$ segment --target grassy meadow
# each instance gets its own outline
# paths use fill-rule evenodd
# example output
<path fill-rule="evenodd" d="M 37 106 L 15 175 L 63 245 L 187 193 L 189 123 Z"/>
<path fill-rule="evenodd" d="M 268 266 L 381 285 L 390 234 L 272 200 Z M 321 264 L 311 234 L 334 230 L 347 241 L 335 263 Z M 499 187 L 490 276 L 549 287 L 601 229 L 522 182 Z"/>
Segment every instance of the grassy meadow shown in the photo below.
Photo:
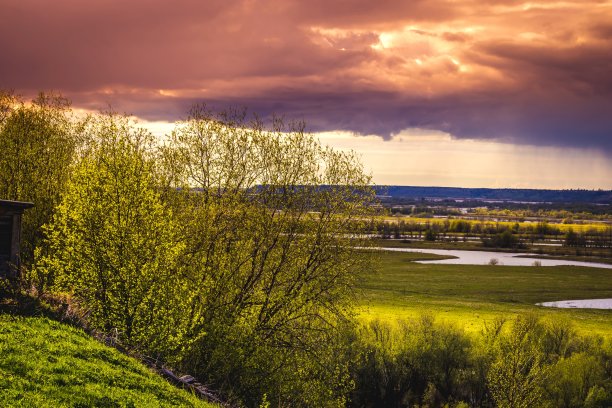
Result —
<path fill-rule="evenodd" d="M 480 332 L 485 324 L 500 316 L 511 316 L 518 313 L 533 312 L 543 316 L 564 317 L 571 320 L 579 331 L 600 334 L 612 340 L 612 311 L 606 310 L 572 309 L 555 309 L 536 306 L 535 303 L 559 300 L 612 297 L 612 270 L 571 266 L 549 267 L 537 267 L 533 266 L 519 267 L 508 266 L 419 264 L 413 261 L 444 258 L 431 254 L 390 252 L 380 252 L 379 257 L 379 272 L 363 275 L 359 285 L 361 299 L 360 318 L 364 320 L 378 319 L 392 321 L 399 319 L 410 319 L 423 314 L 433 314 L 438 321 L 453 323 L 469 332 Z"/>
<path fill-rule="evenodd" d="M 187 392 L 175 387 L 134 359 L 100 343 L 80 330 L 46 318 L 25 317 L 0 314 L 0 393 L 0 406 L 7 407 L 19 406 L 26 407 L 103 407 L 214 407 Z"/>

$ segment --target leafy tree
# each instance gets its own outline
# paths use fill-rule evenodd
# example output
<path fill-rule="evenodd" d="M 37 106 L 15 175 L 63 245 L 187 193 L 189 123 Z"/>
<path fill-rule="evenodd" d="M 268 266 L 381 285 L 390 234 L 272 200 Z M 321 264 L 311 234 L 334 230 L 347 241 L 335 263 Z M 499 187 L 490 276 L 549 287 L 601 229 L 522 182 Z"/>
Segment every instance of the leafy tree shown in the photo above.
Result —
<path fill-rule="evenodd" d="M 545 363 L 544 355 L 539 346 L 539 338 L 542 329 L 536 317 L 529 315 L 519 315 L 513 322 L 507 333 L 499 332 L 494 344 L 495 350 L 495 355 L 488 372 L 487 379 L 491 394 L 499 407 L 506 408 L 526 408 L 540 405 L 544 397 L 544 385 L 549 376 L 549 369 Z"/>
<path fill-rule="evenodd" d="M 503 232 L 495 234 L 489 237 L 483 236 L 481 239 L 484 246 L 489 247 L 509 248 L 513 248 L 520 247 L 520 243 L 518 239 L 512 232 L 510 229 L 505 229 Z"/>
<path fill-rule="evenodd" d="M 437 233 L 431 228 L 429 228 L 425 231 L 424 240 L 429 241 L 435 241 L 437 238 Z"/>
<path fill-rule="evenodd" d="M 580 242 L 580 238 L 578 234 L 571 228 L 569 228 L 565 234 L 565 239 L 563 243 L 563 245 L 573 247 L 578 246 Z"/>
<path fill-rule="evenodd" d="M 370 255 L 355 248 L 368 245 L 359 233 L 367 223 L 373 198 L 370 181 L 353 154 L 338 152 L 326 148 L 305 132 L 302 123 L 286 125 L 277 118 L 269 130 L 257 119 L 247 120 L 244 112 L 234 110 L 216 116 L 200 106 L 193 109 L 188 120 L 178 126 L 167 142 L 163 157 L 166 180 L 165 200 L 173 206 L 185 248 L 180 261 L 193 291 L 186 311 L 190 318 L 189 336 L 200 339 L 185 353 L 182 363 L 184 368 L 247 405 L 256 405 L 265 397 L 273 404 L 318 406 L 343 403 L 348 384 L 346 362 L 342 362 L 342 328 L 352 317 L 351 289 L 357 272 L 365 266 Z"/>
<path fill-rule="evenodd" d="M 68 170 L 77 147 L 77 126 L 70 116 L 69 103 L 64 97 L 42 93 L 29 104 L 9 93 L 0 93 L 0 168 L 0 198 L 12 200 L 31 201 L 36 205 L 24 213 L 23 220 L 22 245 L 21 256 L 25 265 L 29 265 L 33 259 L 34 249 L 41 244 L 43 235 L 41 226 L 50 221 L 55 206 L 59 203 L 61 194 L 69 176 Z"/>
<path fill-rule="evenodd" d="M 167 350 L 180 334 L 180 293 L 186 289 L 176 269 L 176 260 L 182 248 L 177 239 L 177 229 L 173 221 L 171 212 L 162 202 L 158 191 L 151 158 L 152 140 L 150 135 L 134 128 L 126 118 L 109 115 L 94 119 L 88 127 L 89 141 L 88 150 L 76 166 L 51 223 L 45 230 L 48 251 L 40 251 L 36 272 L 40 278 L 53 285 L 54 289 L 68 291 L 87 313 L 87 324 L 105 332 L 116 331 L 124 343 L 153 351 Z"/>
<path fill-rule="evenodd" d="M 565 408 L 582 407 L 587 406 L 587 400 L 598 388 L 604 385 L 606 376 L 603 365 L 601 365 L 595 356 L 590 356 L 585 353 L 575 353 L 569 357 L 561 360 L 552 367 L 550 378 L 545 387 L 554 405 L 561 408 Z M 608 399 L 612 396 L 608 393 Z"/>
<path fill-rule="evenodd" d="M 350 406 L 391 407 L 426 406 L 438 406 L 462 398 L 474 397 L 467 377 L 476 369 L 472 365 L 469 350 L 471 343 L 465 334 L 451 326 L 435 323 L 433 317 L 425 315 L 413 322 L 400 322 L 395 326 L 375 320 L 359 327 L 357 340 L 351 347 L 357 350 L 357 355 L 351 368 L 355 389 L 351 394 Z"/>

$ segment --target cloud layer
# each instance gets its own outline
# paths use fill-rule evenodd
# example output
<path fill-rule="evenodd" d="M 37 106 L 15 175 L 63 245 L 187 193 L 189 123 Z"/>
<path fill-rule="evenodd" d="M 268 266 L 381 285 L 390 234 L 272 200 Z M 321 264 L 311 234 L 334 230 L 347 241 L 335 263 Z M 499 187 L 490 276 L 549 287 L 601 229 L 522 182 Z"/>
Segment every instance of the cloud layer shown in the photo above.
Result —
<path fill-rule="evenodd" d="M 592 0 L 544 1 L 535 2 L 486 0 L 394 0 L 368 1 L 319 0 L 165 1 L 58 0 L 53 2 L 0 0 L 0 88 L 12 88 L 24 94 L 42 89 L 60 90 L 80 107 L 98 109 L 110 102 L 114 108 L 151 120 L 173 120 L 184 117 L 190 105 L 201 100 L 220 108 L 234 103 L 266 115 L 275 112 L 306 121 L 311 131 L 344 130 L 387 137 L 412 127 L 440 130 L 459 138 L 500 139 L 524 144 L 589 147 L 612 153 L 612 1 Z"/>

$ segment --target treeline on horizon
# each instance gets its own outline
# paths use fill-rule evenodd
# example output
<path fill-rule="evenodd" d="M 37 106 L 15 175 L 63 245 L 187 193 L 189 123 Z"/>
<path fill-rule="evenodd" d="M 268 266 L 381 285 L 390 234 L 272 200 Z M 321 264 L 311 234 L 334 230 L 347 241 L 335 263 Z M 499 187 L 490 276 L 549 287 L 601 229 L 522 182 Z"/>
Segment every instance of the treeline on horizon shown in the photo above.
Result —
<path fill-rule="evenodd" d="M 69 102 L 62 96 L 42 94 L 30 104 L 7 92 L 0 96 L 0 198 L 36 203 L 24 216 L 22 267 L 12 275 L 0 277 L 0 299 L 20 291 L 48 302 L 67 304 L 69 315 L 88 329 L 111 336 L 124 346 L 194 376 L 232 404 L 241 406 L 494 407 L 604 407 L 612 404 L 612 349 L 602 337 L 577 334 L 570 322 L 527 315 L 493 322 L 481 335 L 469 335 L 461 328 L 435 322 L 431 317 L 393 324 L 360 321 L 356 314 L 358 277 L 375 272 L 376 251 L 363 250 L 373 244 L 362 232 L 378 213 L 371 182 L 353 153 L 332 151 L 305 133 L 302 123 L 287 124 L 277 118 L 269 126 L 237 109 L 214 114 L 201 105 L 193 106 L 186 121 L 177 123 L 172 133 L 159 140 L 125 116 L 110 112 L 79 117 L 72 113 Z"/>
<path fill-rule="evenodd" d="M 570 227 L 564 231 L 554 225 L 543 222 L 522 225 L 517 222 L 513 223 L 508 222 L 502 223 L 497 222 L 456 219 L 433 222 L 416 222 L 399 218 L 394 222 L 383 220 L 373 221 L 369 224 L 367 232 L 378 236 L 384 239 L 401 239 L 407 241 L 414 238 L 428 241 L 465 242 L 471 238 L 478 237 L 484 247 L 513 249 L 526 248 L 537 243 L 545 243 L 549 240 L 559 241 L 564 248 L 573 248 L 576 255 L 593 255 L 608 256 L 612 255 L 612 226 L 600 229 L 590 228 L 577 232 Z"/>
<path fill-rule="evenodd" d="M 598 190 L 576 189 L 559 190 L 537 189 L 517 189 L 505 188 L 501 189 L 481 188 L 437 187 L 402 186 L 376 186 L 375 190 L 378 196 L 388 196 L 392 198 L 408 198 L 413 199 L 428 198 L 478 200 L 495 200 L 520 201 L 536 203 L 540 202 L 563 203 L 587 203 L 612 204 L 612 190 Z"/>
<path fill-rule="evenodd" d="M 443 199 L 439 201 L 430 201 L 419 199 L 381 199 L 381 204 L 388 208 L 392 214 L 400 214 L 418 217 L 430 217 L 436 215 L 452 217 L 490 217 L 522 222 L 529 218 L 547 221 L 569 223 L 580 220 L 607 220 L 612 217 L 612 204 L 574 203 L 522 203 L 503 201 L 489 202 L 476 200 L 460 201 L 449 199 Z"/>

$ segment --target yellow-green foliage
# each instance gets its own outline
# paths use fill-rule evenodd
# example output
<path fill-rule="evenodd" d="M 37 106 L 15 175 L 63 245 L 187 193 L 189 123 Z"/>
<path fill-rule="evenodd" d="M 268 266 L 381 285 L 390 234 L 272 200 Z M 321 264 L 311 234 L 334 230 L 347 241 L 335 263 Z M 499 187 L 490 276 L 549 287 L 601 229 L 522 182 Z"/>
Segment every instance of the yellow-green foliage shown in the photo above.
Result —
<path fill-rule="evenodd" d="M 402 221 L 408 223 L 412 222 L 423 225 L 428 224 L 442 224 L 459 220 L 469 223 L 471 226 L 478 225 L 512 229 L 516 227 L 517 223 L 521 231 L 538 228 L 538 222 L 531 222 L 501 221 L 481 220 L 457 217 L 449 218 L 433 218 L 411 217 L 380 217 L 379 219 L 392 223 Z M 602 232 L 611 228 L 610 223 L 605 222 L 565 223 L 561 222 L 557 223 L 548 222 L 543 224 L 545 224 L 552 228 L 559 229 L 562 234 L 570 230 L 580 233 L 586 232 L 590 230 L 594 230 L 598 232 Z"/>
<path fill-rule="evenodd" d="M 238 111 L 216 116 L 197 106 L 188 121 L 179 125 L 164 145 L 154 144 L 150 134 L 135 127 L 127 118 L 110 115 L 92 117 L 85 131 L 87 137 L 52 223 L 46 227 L 46 239 L 30 277 L 40 290 L 67 291 L 93 328 L 117 335 L 121 341 L 144 352 L 170 360 L 237 403 L 255 405 L 267 399 L 281 405 L 334 406 L 343 405 L 350 384 L 346 367 L 342 329 L 353 317 L 351 290 L 357 272 L 363 269 L 371 255 L 356 248 L 369 245 L 359 227 L 372 212 L 370 179 L 352 154 L 330 150 L 304 132 L 301 124 L 286 128 L 279 120 L 268 130 L 260 122 L 246 123 Z"/>
<path fill-rule="evenodd" d="M 543 320 L 531 314 L 522 314 L 512 319 L 498 318 L 476 335 L 469 335 L 456 326 L 437 322 L 429 315 L 422 315 L 410 321 L 398 321 L 396 325 L 375 320 L 358 328 L 352 348 L 355 355 L 351 372 L 356 385 L 350 400 L 351 406 L 433 406 L 524 407 L 607 407 L 612 401 L 612 382 L 606 373 L 612 358 L 611 349 L 596 336 L 580 336 L 573 328 L 571 323 L 565 320 L 551 319 Z"/>
<path fill-rule="evenodd" d="M 46 227 L 46 251 L 40 251 L 34 274 L 40 285 L 49 284 L 54 290 L 67 291 L 88 311 L 88 323 L 94 328 L 107 332 L 114 331 L 127 345 L 137 345 L 148 352 L 167 350 L 170 343 L 177 342 L 184 325 L 180 319 L 180 298 L 177 294 L 185 283 L 179 279 L 176 260 L 182 248 L 170 211 L 161 201 L 156 185 L 147 148 L 152 148 L 148 134 L 132 130 L 126 120 L 112 115 L 99 118 L 92 131 L 88 151 L 73 171 L 61 203 L 56 210 L 52 224 Z"/>
<path fill-rule="evenodd" d="M 59 96 L 40 94 L 30 105 L 10 94 L 4 94 L 0 91 L 0 199 L 4 199 L 34 202 L 35 206 L 24 213 L 23 224 L 21 258 L 27 266 L 32 262 L 35 247 L 40 245 L 43 234 L 40 226 L 50 221 L 54 208 L 58 204 L 69 174 L 67 168 L 71 163 L 78 145 L 77 130 L 77 122 L 70 120 L 69 101 Z"/>
<path fill-rule="evenodd" d="M 272 405 L 311 406 L 342 405 L 349 385 L 344 362 L 338 357 L 343 353 L 340 329 L 353 315 L 350 292 L 357 271 L 361 270 L 369 255 L 355 248 L 367 244 L 356 228 L 373 211 L 368 205 L 373 196 L 368 178 L 353 155 L 327 149 L 305 132 L 300 124 L 287 126 L 277 120 L 270 130 L 257 121 L 247 123 L 239 111 L 215 116 L 201 107 L 195 107 L 188 121 L 177 127 L 163 151 L 164 168 L 169 187 L 165 198 L 172 206 L 186 243 L 185 255 L 181 259 L 182 270 L 192 283 L 190 291 L 194 296 L 188 307 L 193 316 L 191 333 L 206 333 L 185 352 L 183 360 L 186 369 L 246 405 L 260 404 L 265 396 Z"/>

